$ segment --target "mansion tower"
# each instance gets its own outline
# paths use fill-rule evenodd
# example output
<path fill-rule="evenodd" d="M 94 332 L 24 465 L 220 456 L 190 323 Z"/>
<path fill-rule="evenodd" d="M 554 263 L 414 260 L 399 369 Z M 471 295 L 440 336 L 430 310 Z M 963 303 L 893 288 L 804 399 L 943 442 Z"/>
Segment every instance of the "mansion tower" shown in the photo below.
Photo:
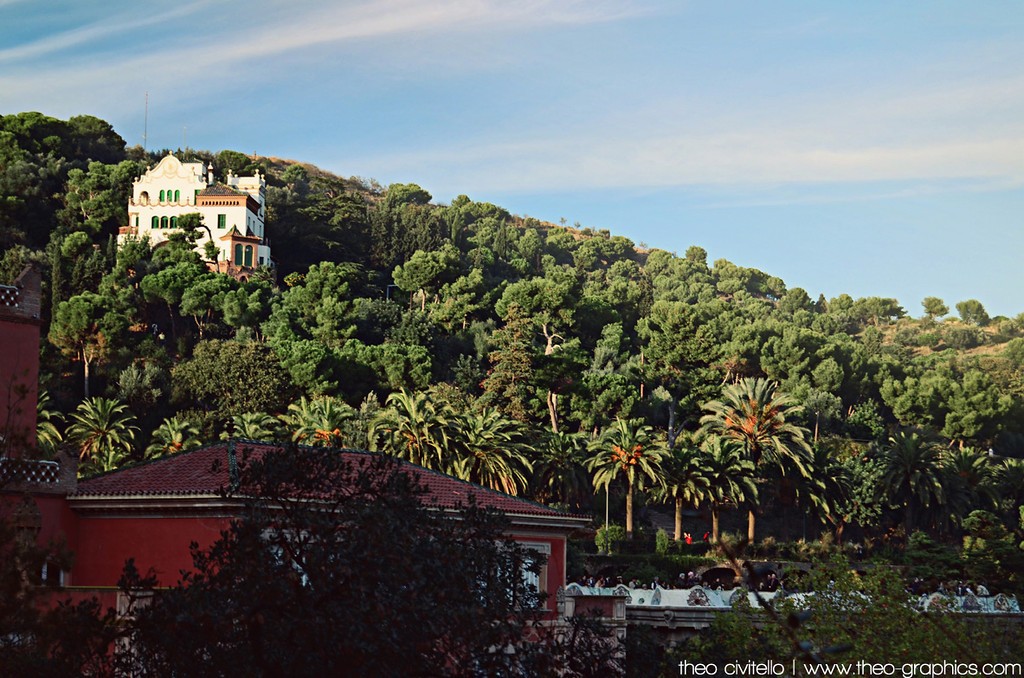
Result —
<path fill-rule="evenodd" d="M 214 182 L 212 163 L 206 167 L 202 162 L 182 163 L 173 155 L 169 154 L 134 182 L 132 195 L 128 203 L 128 226 L 121 229 L 118 238 L 119 245 L 129 238 L 148 239 L 155 248 L 166 242 L 169 234 L 178 228 L 178 219 L 185 214 L 198 213 L 202 216 L 204 227 L 196 244 L 198 252 L 206 259 L 207 242 L 213 242 L 218 252 L 217 261 L 209 264 L 218 271 L 237 274 L 261 266 L 272 266 L 270 248 L 264 232 L 266 193 L 266 180 L 258 171 L 251 177 L 236 176 L 229 169 L 225 183 Z"/>

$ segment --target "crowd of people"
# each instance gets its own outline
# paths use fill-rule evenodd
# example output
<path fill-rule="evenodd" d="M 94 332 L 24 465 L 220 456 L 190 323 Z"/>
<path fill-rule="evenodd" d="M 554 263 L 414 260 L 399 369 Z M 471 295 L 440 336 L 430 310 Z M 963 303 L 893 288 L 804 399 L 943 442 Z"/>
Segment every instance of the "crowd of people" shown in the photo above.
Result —
<path fill-rule="evenodd" d="M 960 597 L 971 595 L 979 597 L 987 597 L 993 595 L 982 581 L 978 583 L 961 581 L 939 582 L 937 586 L 917 576 L 907 587 L 907 591 L 914 595 L 926 595 L 934 592 L 946 595 L 952 595 Z"/>
<path fill-rule="evenodd" d="M 704 582 L 701 577 L 693 571 L 680 573 L 674 582 L 663 581 L 657 576 L 648 582 L 635 578 L 626 581 L 622 576 L 593 576 L 586 573 L 574 582 L 583 587 L 600 588 L 614 588 L 618 586 L 624 586 L 631 589 L 652 590 L 659 588 L 664 589 L 688 589 L 698 586 L 704 586 L 720 590 L 724 588 L 732 588 L 731 586 L 725 587 L 720 579 L 712 582 Z M 772 572 L 772 579 L 771 588 L 762 587 L 762 590 L 768 590 L 775 591 L 778 587 L 778 580 Z"/>

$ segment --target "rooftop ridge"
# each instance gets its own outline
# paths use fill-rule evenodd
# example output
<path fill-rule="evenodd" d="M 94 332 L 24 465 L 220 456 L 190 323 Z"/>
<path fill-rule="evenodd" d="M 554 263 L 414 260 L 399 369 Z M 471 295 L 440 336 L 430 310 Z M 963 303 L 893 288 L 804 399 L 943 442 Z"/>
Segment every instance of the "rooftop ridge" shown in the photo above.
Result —
<path fill-rule="evenodd" d="M 472 503 L 483 508 L 494 509 L 513 515 L 576 519 L 586 517 L 521 497 L 512 495 L 421 466 L 385 453 L 355 448 L 337 447 L 324 448 L 282 441 L 260 441 L 245 439 L 231 439 L 210 443 L 185 452 L 140 461 L 116 470 L 95 475 L 83 480 L 70 496 L 78 498 L 128 496 L 168 497 L 220 492 L 237 482 L 238 465 L 248 451 L 293 450 L 297 452 L 326 452 L 369 460 L 376 458 L 392 461 L 423 489 L 424 503 L 440 509 L 459 507 Z"/>

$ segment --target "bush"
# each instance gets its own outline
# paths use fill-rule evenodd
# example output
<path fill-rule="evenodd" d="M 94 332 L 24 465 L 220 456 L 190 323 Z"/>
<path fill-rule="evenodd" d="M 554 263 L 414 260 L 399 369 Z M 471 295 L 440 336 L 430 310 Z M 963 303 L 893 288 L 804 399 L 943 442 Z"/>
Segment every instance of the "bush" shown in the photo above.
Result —
<path fill-rule="evenodd" d="M 667 554 L 670 546 L 670 540 L 667 533 L 664 529 L 658 528 L 655 538 L 655 550 L 657 554 L 663 556 Z"/>
<path fill-rule="evenodd" d="M 626 534 L 625 530 L 622 526 L 616 525 L 611 525 L 606 528 L 604 527 L 599 528 L 595 536 L 595 543 L 600 553 L 612 553 L 614 544 L 625 540 Z"/>
<path fill-rule="evenodd" d="M 959 350 L 964 350 L 976 347 L 984 343 L 984 335 L 983 331 L 975 327 L 958 327 L 952 326 L 946 330 L 945 340 L 948 345 Z"/>

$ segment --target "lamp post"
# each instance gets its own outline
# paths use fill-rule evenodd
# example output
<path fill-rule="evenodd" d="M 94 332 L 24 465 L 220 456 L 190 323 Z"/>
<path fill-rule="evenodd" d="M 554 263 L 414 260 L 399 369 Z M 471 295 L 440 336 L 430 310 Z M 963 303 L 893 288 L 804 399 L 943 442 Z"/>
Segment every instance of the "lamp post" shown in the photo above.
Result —
<path fill-rule="evenodd" d="M 606 483 L 606 495 L 605 528 L 605 540 L 607 553 L 611 553 L 610 541 L 608 536 L 609 526 L 609 521 L 610 487 L 610 483 Z"/>

